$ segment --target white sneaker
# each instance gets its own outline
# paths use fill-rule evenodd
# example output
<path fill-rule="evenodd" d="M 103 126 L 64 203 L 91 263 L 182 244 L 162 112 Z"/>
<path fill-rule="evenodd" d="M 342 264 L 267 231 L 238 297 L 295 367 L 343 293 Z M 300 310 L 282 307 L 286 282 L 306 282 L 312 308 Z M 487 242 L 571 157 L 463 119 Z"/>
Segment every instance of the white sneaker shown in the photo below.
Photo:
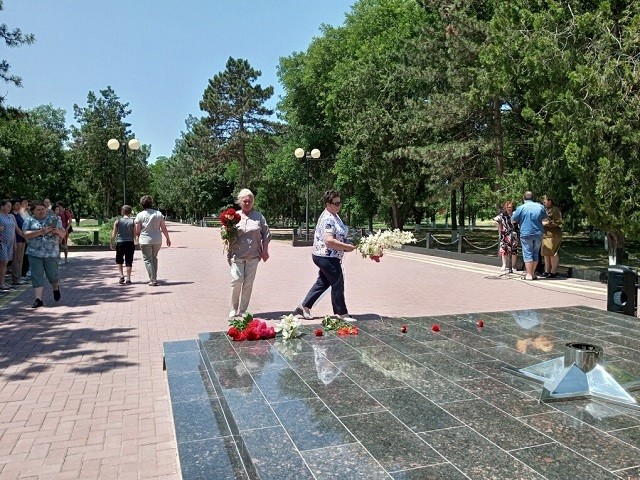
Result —
<path fill-rule="evenodd" d="M 347 313 L 348 314 L 338 315 L 338 316 L 342 321 L 349 322 L 355 322 L 358 320 L 352 317 Z"/>
<path fill-rule="evenodd" d="M 229 318 L 233 318 L 239 315 L 237 314 L 236 310 L 231 310 L 229 313 Z"/>
<path fill-rule="evenodd" d="M 311 320 L 314 318 L 311 314 L 310 310 L 308 307 L 298 306 L 295 311 L 294 314 L 298 316 L 300 316 L 307 320 Z"/>

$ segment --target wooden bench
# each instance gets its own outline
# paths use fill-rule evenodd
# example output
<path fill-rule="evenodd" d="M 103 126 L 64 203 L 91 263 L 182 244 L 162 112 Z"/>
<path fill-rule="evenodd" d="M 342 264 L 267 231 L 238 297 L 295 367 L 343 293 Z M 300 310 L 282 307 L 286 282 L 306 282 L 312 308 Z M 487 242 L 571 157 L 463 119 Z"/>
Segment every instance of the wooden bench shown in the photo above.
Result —
<path fill-rule="evenodd" d="M 220 227 L 221 223 L 218 217 L 204 216 L 206 217 L 203 217 L 200 223 L 201 228 L 202 227 Z"/>

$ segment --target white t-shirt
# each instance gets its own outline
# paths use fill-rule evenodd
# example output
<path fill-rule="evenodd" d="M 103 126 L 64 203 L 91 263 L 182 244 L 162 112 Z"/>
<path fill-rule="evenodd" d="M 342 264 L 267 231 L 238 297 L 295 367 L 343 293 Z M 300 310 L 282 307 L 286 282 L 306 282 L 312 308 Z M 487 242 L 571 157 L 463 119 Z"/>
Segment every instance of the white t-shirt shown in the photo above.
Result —
<path fill-rule="evenodd" d="M 148 244 L 149 245 L 155 245 L 162 244 L 162 232 L 160 228 L 161 223 L 164 217 L 159 211 L 149 208 L 138 213 L 135 219 L 135 223 L 141 225 L 141 231 L 139 239 L 139 243 L 142 245 Z"/>

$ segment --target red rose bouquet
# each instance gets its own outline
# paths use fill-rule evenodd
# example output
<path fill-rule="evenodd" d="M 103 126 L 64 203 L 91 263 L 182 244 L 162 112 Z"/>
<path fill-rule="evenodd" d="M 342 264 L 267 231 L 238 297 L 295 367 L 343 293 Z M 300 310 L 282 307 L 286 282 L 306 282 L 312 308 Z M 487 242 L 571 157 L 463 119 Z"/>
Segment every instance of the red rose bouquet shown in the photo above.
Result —
<path fill-rule="evenodd" d="M 241 319 L 230 321 L 230 327 L 227 333 L 234 341 L 255 340 L 268 339 L 273 338 L 276 336 L 274 327 L 270 327 L 263 321 L 257 318 L 254 318 L 249 312 Z"/>
<path fill-rule="evenodd" d="M 239 213 L 232 207 L 222 211 L 219 218 L 222 224 L 221 235 L 225 246 L 225 250 L 228 250 L 232 244 L 236 239 L 238 235 L 238 230 L 237 225 L 241 218 Z"/>

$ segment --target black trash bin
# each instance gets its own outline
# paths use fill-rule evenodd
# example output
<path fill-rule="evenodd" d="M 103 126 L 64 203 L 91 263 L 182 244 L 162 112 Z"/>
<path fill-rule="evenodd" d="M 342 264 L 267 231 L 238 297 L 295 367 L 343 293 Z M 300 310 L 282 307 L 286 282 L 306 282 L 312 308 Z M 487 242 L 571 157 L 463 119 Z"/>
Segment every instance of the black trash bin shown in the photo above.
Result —
<path fill-rule="evenodd" d="M 612 265 L 608 267 L 608 285 L 607 310 L 633 316 L 637 316 L 637 298 L 638 274 L 632 269 L 626 266 L 618 265 Z"/>

